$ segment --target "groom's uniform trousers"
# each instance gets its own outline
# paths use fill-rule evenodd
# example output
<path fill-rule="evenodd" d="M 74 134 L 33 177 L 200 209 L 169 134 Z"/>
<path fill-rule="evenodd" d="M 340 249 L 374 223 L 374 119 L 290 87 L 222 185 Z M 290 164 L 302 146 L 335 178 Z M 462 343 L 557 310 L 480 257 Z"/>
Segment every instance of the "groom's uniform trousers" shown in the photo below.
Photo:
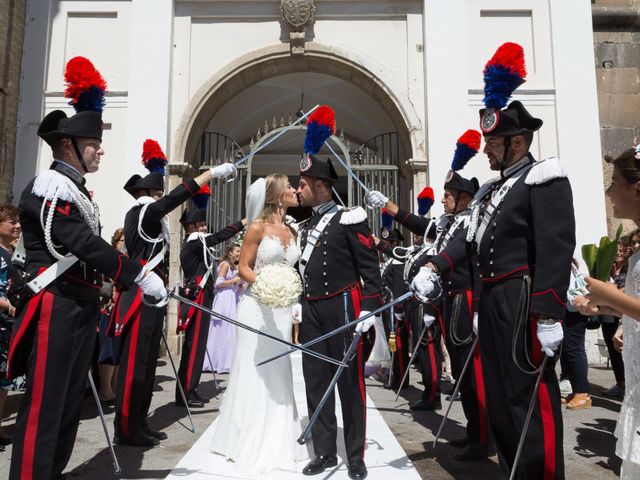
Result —
<path fill-rule="evenodd" d="M 373 239 L 366 220 L 366 213 L 361 207 L 339 211 L 335 203 L 330 202 L 319 208 L 300 233 L 300 250 L 305 251 L 310 231 L 316 227 L 324 215 L 335 214 L 319 234 L 319 238 L 308 260 L 300 258 L 304 267 L 303 280 L 302 322 L 300 328 L 300 339 L 303 343 L 314 339 L 357 318 L 361 310 L 372 311 L 381 305 L 381 282 L 379 265 Z M 366 424 L 366 399 L 364 379 L 364 343 L 361 338 L 354 358 L 342 374 L 337 384 L 341 401 L 348 463 L 363 461 L 364 456 Z M 305 380 L 309 418 L 315 412 L 336 371 L 336 366 L 304 354 L 303 359 L 303 372 Z M 316 456 L 336 454 L 337 424 L 335 414 L 335 394 L 331 395 L 312 429 L 312 439 Z M 342 360 L 345 352 L 351 343 L 355 328 L 331 337 L 310 348 L 333 358 Z"/>
<path fill-rule="evenodd" d="M 220 243 L 233 237 L 243 229 L 243 224 L 239 221 L 228 226 L 214 234 L 193 233 L 186 238 L 181 248 L 180 261 L 183 272 L 184 284 L 194 302 L 207 308 L 211 309 L 214 292 L 214 285 L 216 281 L 216 265 L 209 262 L 213 262 L 212 255 L 207 253 L 208 249 Z M 199 385 L 203 364 L 205 358 L 210 316 L 197 308 L 186 304 L 180 304 L 176 333 L 185 332 L 184 340 L 178 375 L 185 394 L 187 401 Z M 175 398 L 178 403 L 183 402 L 176 384 Z M 199 286 L 204 276 L 208 277 L 203 287 Z M 205 255 L 210 256 L 205 263 Z M 210 274 L 207 267 L 208 262 L 210 266 Z"/>

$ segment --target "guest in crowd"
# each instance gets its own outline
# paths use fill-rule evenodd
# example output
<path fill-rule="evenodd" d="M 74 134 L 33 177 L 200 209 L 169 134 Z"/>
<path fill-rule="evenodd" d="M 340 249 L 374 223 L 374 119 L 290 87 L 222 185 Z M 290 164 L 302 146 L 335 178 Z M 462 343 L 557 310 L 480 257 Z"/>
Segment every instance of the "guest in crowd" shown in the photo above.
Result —
<path fill-rule="evenodd" d="M 614 337 L 614 342 L 623 352 L 626 385 L 624 399 L 615 432 L 617 438 L 616 453 L 623 461 L 620 478 L 623 480 L 640 479 L 640 393 L 640 365 L 638 353 L 640 348 L 640 253 L 636 252 L 630 258 L 624 293 L 619 289 L 618 285 L 587 278 L 588 296 L 575 298 L 572 302 L 582 314 L 608 313 L 622 318 L 622 323 L 618 328 Z M 632 219 L 640 228 L 640 148 L 626 150 L 613 161 L 612 181 L 606 192 L 612 202 L 614 217 Z"/>
<path fill-rule="evenodd" d="M 6 379 L 7 367 L 7 358 L 15 309 L 6 297 L 7 293 L 12 256 L 14 249 L 12 245 L 19 227 L 18 209 L 9 204 L 0 205 L 0 449 L 4 449 L 5 446 L 11 444 L 12 438 L 1 427 L 4 408 L 8 394 L 13 382 Z"/>
<path fill-rule="evenodd" d="M 240 245 L 232 244 L 226 250 L 223 258 L 218 267 L 215 285 L 215 296 L 213 302 L 212 310 L 231 319 L 235 319 L 238 299 L 237 294 L 243 283 L 238 274 L 237 266 L 240 254 Z M 219 373 L 226 373 L 230 371 L 235 344 L 236 335 L 235 326 L 224 321 L 211 316 L 207 346 L 207 353 L 204 359 L 203 371 Z"/>
<path fill-rule="evenodd" d="M 109 279 L 105 278 L 101 290 L 101 310 L 99 322 L 99 330 L 98 343 L 99 347 L 98 362 L 98 369 L 100 382 L 99 393 L 100 400 L 107 404 L 111 404 L 115 402 L 115 394 L 120 353 L 120 337 L 112 337 L 107 335 L 107 331 L 109 324 L 109 319 L 115 298 L 118 293 L 116 285 Z M 117 228 L 111 239 L 111 245 L 125 254 L 124 241 L 124 232 L 123 228 Z"/>

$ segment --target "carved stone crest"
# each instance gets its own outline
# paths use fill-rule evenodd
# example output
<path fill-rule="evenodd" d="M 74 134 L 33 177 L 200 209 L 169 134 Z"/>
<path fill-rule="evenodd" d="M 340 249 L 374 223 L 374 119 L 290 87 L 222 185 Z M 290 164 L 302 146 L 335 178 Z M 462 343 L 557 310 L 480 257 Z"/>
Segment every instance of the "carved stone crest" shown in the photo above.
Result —
<path fill-rule="evenodd" d="M 280 7 L 282 19 L 293 31 L 301 31 L 308 25 L 313 22 L 313 18 L 315 9 L 314 0 L 281 0 L 281 5 Z"/>

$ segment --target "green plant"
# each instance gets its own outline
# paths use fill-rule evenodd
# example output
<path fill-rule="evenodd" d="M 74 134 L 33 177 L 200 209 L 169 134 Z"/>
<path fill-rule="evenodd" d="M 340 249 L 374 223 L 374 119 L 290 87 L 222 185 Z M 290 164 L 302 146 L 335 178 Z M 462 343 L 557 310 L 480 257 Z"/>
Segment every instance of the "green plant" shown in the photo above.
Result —
<path fill-rule="evenodd" d="M 611 240 L 606 235 L 601 238 L 598 247 L 594 244 L 583 245 L 581 250 L 583 258 L 588 268 L 591 277 L 605 282 L 609 280 L 612 267 L 616 256 L 618 243 L 622 232 L 622 224 L 617 229 L 615 239 Z"/>

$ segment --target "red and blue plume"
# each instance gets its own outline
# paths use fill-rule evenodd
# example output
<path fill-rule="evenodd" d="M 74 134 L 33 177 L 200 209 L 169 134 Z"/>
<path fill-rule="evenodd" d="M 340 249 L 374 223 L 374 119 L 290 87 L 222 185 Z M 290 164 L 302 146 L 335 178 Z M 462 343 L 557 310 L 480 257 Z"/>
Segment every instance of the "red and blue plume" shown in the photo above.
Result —
<path fill-rule="evenodd" d="M 388 212 L 384 207 L 381 211 L 382 228 L 390 230 L 392 228 L 393 220 L 394 218 L 392 214 Z"/>
<path fill-rule="evenodd" d="M 165 176 L 165 167 L 168 162 L 165 155 L 157 141 L 150 139 L 146 139 L 143 145 L 142 162 L 146 169 L 153 173 L 160 173 Z"/>
<path fill-rule="evenodd" d="M 434 193 L 432 187 L 425 187 L 420 193 L 417 198 L 418 206 L 418 212 L 420 216 L 426 215 L 434 203 Z"/>
<path fill-rule="evenodd" d="M 304 145 L 304 153 L 317 154 L 324 143 L 331 135 L 335 133 L 335 117 L 334 112 L 330 107 L 323 105 L 316 109 L 309 117 L 307 121 L 307 130 Z"/>
<path fill-rule="evenodd" d="M 481 133 L 475 130 L 471 129 L 465 132 L 457 141 L 454 155 L 451 166 L 451 170 L 458 171 L 463 169 L 470 159 L 478 153 L 481 143 Z"/>
<path fill-rule="evenodd" d="M 520 45 L 515 43 L 507 42 L 500 46 L 485 66 L 483 72 L 485 85 L 484 90 L 485 95 L 483 101 L 487 108 L 501 109 L 506 106 L 512 94 L 518 87 L 524 83 L 527 75 L 525 66 L 524 51 Z"/>
<path fill-rule="evenodd" d="M 66 67 L 64 75 L 66 86 L 64 94 L 66 98 L 70 99 L 69 104 L 73 106 L 76 112 L 91 111 L 102 112 L 105 105 L 105 93 L 107 86 L 106 82 L 100 73 L 89 60 L 81 56 L 77 56 L 68 61 Z"/>
<path fill-rule="evenodd" d="M 211 191 L 209 185 L 205 184 L 200 188 L 192 198 L 192 200 L 195 205 L 197 209 L 201 210 L 206 209 L 211 195 Z"/>

